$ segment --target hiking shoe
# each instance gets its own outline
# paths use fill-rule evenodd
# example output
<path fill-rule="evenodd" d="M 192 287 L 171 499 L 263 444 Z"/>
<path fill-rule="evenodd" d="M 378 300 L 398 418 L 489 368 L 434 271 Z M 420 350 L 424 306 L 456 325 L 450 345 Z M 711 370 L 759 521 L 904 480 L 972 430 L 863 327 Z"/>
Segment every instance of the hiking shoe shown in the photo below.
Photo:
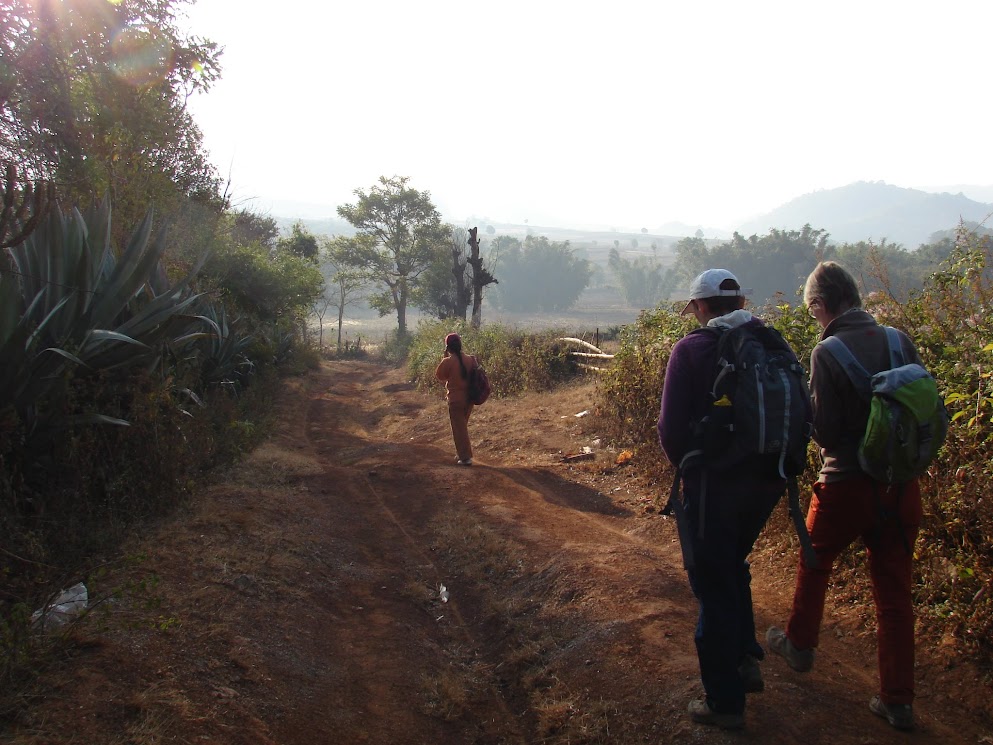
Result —
<path fill-rule="evenodd" d="M 742 662 L 737 669 L 744 685 L 744 689 L 746 693 L 756 693 L 764 691 L 764 683 L 758 659 L 751 655 L 746 654 Z"/>
<path fill-rule="evenodd" d="M 745 722 L 744 713 L 721 713 L 713 711 L 705 700 L 693 700 L 689 702 L 688 711 L 692 721 L 702 724 L 717 726 L 723 729 L 739 729 L 744 727 Z"/>
<path fill-rule="evenodd" d="M 782 629 L 774 626 L 768 629 L 766 636 L 767 645 L 771 651 L 783 657 L 792 669 L 799 672 L 807 672 L 811 670 L 814 660 L 814 649 L 800 650 L 795 647 Z"/>
<path fill-rule="evenodd" d="M 887 704 L 877 695 L 872 698 L 869 705 L 870 710 L 875 714 L 883 718 L 887 719 L 890 725 L 899 730 L 909 731 L 915 728 L 911 704 Z"/>

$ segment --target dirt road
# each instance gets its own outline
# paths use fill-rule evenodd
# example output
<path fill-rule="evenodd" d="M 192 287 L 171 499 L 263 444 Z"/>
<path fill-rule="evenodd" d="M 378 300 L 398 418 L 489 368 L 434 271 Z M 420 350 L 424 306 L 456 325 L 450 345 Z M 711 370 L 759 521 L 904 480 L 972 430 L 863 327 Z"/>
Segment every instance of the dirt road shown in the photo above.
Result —
<path fill-rule="evenodd" d="M 595 460 L 562 463 L 562 456 L 594 443 L 596 419 L 574 415 L 592 407 L 592 383 L 510 401 L 493 399 L 472 416 L 476 465 L 457 467 L 442 397 L 416 392 L 400 371 L 362 362 L 335 362 L 310 377 L 290 381 L 280 402 L 278 434 L 173 520 L 130 549 L 130 560 L 93 585 L 96 595 L 125 587 L 122 599 L 105 603 L 75 632 L 70 654 L 43 678 L 42 697 L 29 702 L 20 721 L 1 734 L 4 743 L 189 743 L 311 745 L 329 743 L 843 743 L 993 743 L 989 691 L 965 668 L 950 669 L 921 649 L 917 733 L 898 734 L 866 708 L 876 684 L 872 631 L 842 608 L 830 612 L 815 671 L 800 676 L 773 658 L 763 663 L 766 691 L 750 697 L 745 732 L 730 733 L 691 724 L 684 713 L 687 702 L 701 693 L 692 638 L 696 608 L 681 567 L 674 529 L 652 504 L 659 489 L 600 449 Z M 753 570 L 759 629 L 784 619 L 790 581 L 757 557 Z"/>

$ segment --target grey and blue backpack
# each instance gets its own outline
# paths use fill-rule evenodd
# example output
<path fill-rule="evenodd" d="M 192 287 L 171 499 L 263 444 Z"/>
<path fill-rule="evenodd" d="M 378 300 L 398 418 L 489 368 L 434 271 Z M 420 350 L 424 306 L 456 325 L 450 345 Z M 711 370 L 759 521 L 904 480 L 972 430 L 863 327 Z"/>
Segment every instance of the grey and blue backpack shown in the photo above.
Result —
<path fill-rule="evenodd" d="M 906 362 L 899 333 L 891 327 L 885 328 L 890 355 L 890 369 L 870 375 L 841 340 L 834 336 L 823 339 L 818 345 L 828 351 L 840 365 L 861 397 L 869 403 L 870 409 L 866 428 L 859 445 L 858 456 L 863 471 L 876 480 L 888 484 L 904 483 L 925 473 L 947 436 L 949 417 L 933 377 L 919 364 Z"/>

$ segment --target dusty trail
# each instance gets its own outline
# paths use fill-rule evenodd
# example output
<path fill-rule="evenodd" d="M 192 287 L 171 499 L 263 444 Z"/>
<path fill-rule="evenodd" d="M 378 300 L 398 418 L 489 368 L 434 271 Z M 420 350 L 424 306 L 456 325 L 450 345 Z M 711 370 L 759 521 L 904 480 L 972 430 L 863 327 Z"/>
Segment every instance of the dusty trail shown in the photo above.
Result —
<path fill-rule="evenodd" d="M 685 715 L 686 702 L 701 694 L 692 637 L 696 610 L 681 565 L 673 528 L 648 506 L 651 487 L 603 454 L 595 463 L 566 466 L 559 457 L 589 440 L 573 413 L 590 407 L 590 384 L 514 401 L 493 400 L 472 415 L 477 465 L 457 468 L 442 400 L 413 390 L 398 371 L 363 362 L 339 362 L 286 387 L 277 435 L 190 509 L 136 549 L 150 557 L 138 566 L 120 570 L 105 586 L 157 576 L 154 608 L 134 597 L 107 615 L 107 628 L 93 622 L 78 632 L 75 654 L 46 676 L 48 699 L 28 709 L 20 724 L 3 732 L 2 742 L 159 743 L 684 743 L 993 743 L 989 708 L 965 716 L 951 706 L 973 686 L 973 702 L 983 692 L 970 677 L 952 677 L 924 659 L 917 714 L 922 729 L 907 737 L 869 713 L 866 703 L 876 687 L 871 635 L 843 615 L 831 618 L 814 672 L 801 677 L 776 659 L 763 664 L 767 690 L 750 698 L 746 731 L 734 734 L 692 725 Z M 753 569 L 759 629 L 782 620 L 785 610 L 784 581 L 758 560 Z"/>

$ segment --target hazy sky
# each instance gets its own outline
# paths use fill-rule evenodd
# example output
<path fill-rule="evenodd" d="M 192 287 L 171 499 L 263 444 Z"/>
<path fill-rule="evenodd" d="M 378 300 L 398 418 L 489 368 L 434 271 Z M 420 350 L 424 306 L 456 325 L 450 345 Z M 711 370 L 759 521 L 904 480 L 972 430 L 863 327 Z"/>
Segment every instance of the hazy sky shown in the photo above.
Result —
<path fill-rule="evenodd" d="M 916 188 L 993 183 L 993 151 L 990 132 L 992 2 L 988 0 L 832 0 L 614 0 L 594 3 L 581 0 L 324 0 L 200 0 L 187 11 L 191 30 L 224 46 L 222 80 L 190 104 L 216 166 L 232 179 L 236 203 L 257 197 L 256 207 L 273 212 L 277 199 L 327 204 L 326 216 L 384 175 L 409 176 L 412 187 L 429 192 L 445 219 L 459 223 L 470 217 L 532 224 L 637 229 L 675 221 L 727 228 L 803 194 L 865 180 Z"/>

